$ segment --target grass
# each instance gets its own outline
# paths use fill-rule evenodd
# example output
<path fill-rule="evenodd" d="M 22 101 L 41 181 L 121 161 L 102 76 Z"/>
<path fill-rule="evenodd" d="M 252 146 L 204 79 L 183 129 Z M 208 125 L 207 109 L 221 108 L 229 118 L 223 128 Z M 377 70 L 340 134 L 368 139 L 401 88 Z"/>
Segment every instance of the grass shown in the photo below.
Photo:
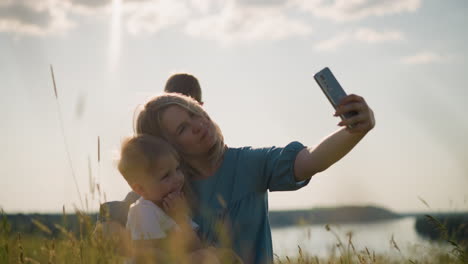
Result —
<path fill-rule="evenodd" d="M 88 215 L 78 212 L 80 226 L 79 231 L 74 233 L 68 230 L 62 225 L 55 224 L 55 228 L 59 230 L 59 235 L 53 236 L 52 231 L 45 225 L 36 220 L 32 222 L 42 231 L 38 234 L 29 234 L 13 233 L 3 211 L 0 226 L 0 263 L 124 263 L 127 258 L 122 255 L 123 238 L 104 236 L 102 230 L 95 227 Z M 332 250 L 327 258 L 305 254 L 299 246 L 297 257 L 275 256 L 275 264 L 311 264 L 328 263 L 351 264 L 410 263 L 425 264 L 468 263 L 466 255 L 466 247 L 458 244 L 454 241 L 446 238 L 449 246 L 440 247 L 436 245 L 430 248 L 424 247 L 415 248 L 411 257 L 404 255 L 393 238 L 391 238 L 391 243 L 396 254 L 375 254 L 371 248 L 366 247 L 362 250 L 357 250 L 354 245 L 352 233 L 348 233 L 345 237 L 341 237 L 327 224 L 326 229 L 336 237 L 336 250 Z M 443 229 L 443 225 L 439 222 L 434 223 Z M 434 218 L 428 218 L 429 221 L 438 221 Z"/>
<path fill-rule="evenodd" d="M 326 224 L 325 229 L 333 234 L 335 238 L 336 242 L 335 246 L 326 258 L 315 256 L 305 255 L 300 247 L 298 247 L 298 255 L 293 258 L 276 256 L 276 264 L 284 264 L 288 263 L 295 264 L 317 264 L 321 263 L 358 264 L 364 264 L 373 263 L 377 264 L 384 263 L 416 263 L 421 264 L 425 263 L 429 264 L 438 263 L 468 263 L 466 256 L 467 244 L 461 245 L 456 243 L 453 239 L 449 239 L 448 236 L 444 236 L 444 240 L 433 244 L 429 247 L 426 245 L 416 245 L 412 247 L 407 251 L 409 255 L 407 256 L 403 253 L 392 235 L 390 242 L 394 254 L 390 252 L 386 254 L 377 254 L 368 247 L 358 251 L 353 243 L 353 232 L 348 232 L 345 238 L 339 236 L 337 232 L 330 226 Z M 438 228 L 444 228 L 442 224 L 431 216 L 428 221 L 437 221 Z"/>
<path fill-rule="evenodd" d="M 80 229 L 78 233 L 74 233 L 59 224 L 54 227 L 60 231 L 58 236 L 52 236 L 52 231 L 45 225 L 34 219 L 33 223 L 41 230 L 41 234 L 31 234 L 13 233 L 3 211 L 0 229 L 0 263 L 122 263 L 125 258 L 116 253 L 116 249 L 119 248 L 119 242 L 114 238 L 105 238 L 99 231 L 95 229 L 90 218 L 84 214 L 79 214 Z"/>

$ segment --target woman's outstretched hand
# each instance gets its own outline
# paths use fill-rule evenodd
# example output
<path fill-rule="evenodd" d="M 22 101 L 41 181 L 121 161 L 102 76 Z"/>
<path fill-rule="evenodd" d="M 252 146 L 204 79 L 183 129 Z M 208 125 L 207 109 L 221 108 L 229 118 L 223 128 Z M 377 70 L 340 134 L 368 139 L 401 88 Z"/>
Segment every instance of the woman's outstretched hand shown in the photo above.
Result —
<path fill-rule="evenodd" d="M 363 97 L 353 94 L 351 94 L 342 99 L 340 103 L 336 109 L 335 116 L 339 116 L 348 113 L 353 112 L 357 113 L 352 116 L 345 119 L 338 123 L 339 126 L 346 126 L 348 131 L 351 133 L 361 133 L 365 134 L 369 131 L 374 128 L 375 124 L 375 120 L 373 111 L 367 104 Z"/>
<path fill-rule="evenodd" d="M 322 140 L 319 144 L 312 147 L 305 148 L 299 152 L 296 158 L 294 168 L 296 182 L 302 181 L 310 178 L 317 173 L 324 171 L 343 157 L 354 148 L 357 143 L 375 126 L 375 121 L 373 112 L 362 97 L 352 94 L 344 97 L 336 109 L 335 116 L 339 116 L 348 113 L 349 117 L 337 124 L 347 129 L 340 129 Z"/>

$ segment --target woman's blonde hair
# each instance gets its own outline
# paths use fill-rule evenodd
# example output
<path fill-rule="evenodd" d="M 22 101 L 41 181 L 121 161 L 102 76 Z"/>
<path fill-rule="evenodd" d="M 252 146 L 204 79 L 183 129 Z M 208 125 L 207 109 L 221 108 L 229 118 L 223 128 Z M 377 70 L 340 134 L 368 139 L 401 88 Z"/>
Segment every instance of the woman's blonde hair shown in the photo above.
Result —
<path fill-rule="evenodd" d="M 181 164 L 187 176 L 190 177 L 201 174 L 187 162 L 187 158 L 185 154 L 177 144 L 171 141 L 167 132 L 161 125 L 161 117 L 163 113 L 168 107 L 176 105 L 197 116 L 204 117 L 208 119 L 212 123 L 215 128 L 215 144 L 210 150 L 208 158 L 214 165 L 221 160 L 225 149 L 224 139 L 221 131 L 218 125 L 214 122 L 210 118 L 197 101 L 192 98 L 176 93 L 165 93 L 151 98 L 143 107 L 139 113 L 135 125 L 135 134 L 146 134 L 161 137 L 171 143 L 178 152 L 181 158 Z"/>

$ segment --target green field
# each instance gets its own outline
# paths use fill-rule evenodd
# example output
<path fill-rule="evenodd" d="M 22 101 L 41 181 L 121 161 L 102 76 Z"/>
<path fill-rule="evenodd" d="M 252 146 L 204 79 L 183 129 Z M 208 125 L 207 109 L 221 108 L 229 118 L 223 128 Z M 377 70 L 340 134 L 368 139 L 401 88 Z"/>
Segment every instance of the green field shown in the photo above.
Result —
<path fill-rule="evenodd" d="M 31 234 L 25 234 L 11 231 L 11 225 L 3 214 L 0 229 L 0 263 L 123 263 L 127 258 L 123 256 L 122 246 L 126 243 L 117 237 L 104 237 L 99 229 L 95 230 L 95 224 L 91 217 L 84 214 L 78 214 L 78 229 L 72 232 L 67 229 L 67 220 L 65 216 L 62 224 L 54 224 L 54 231 L 39 221 L 33 221 L 38 231 Z M 371 249 L 356 250 L 353 244 L 352 237 L 340 237 L 336 234 L 336 248 L 326 259 L 302 254 L 302 249 L 298 248 L 298 257 L 292 258 L 285 256 L 276 256 L 276 263 L 291 263 L 295 264 L 324 263 L 422 263 L 468 263 L 468 259 L 466 255 L 466 245 L 462 246 L 446 237 L 446 246 L 434 246 L 421 252 L 420 248 L 413 256 L 406 256 L 402 254 L 398 245 L 393 240 L 393 246 L 396 254 L 388 255 L 375 255 Z M 328 232 L 335 232 L 327 226 Z M 442 231 L 444 226 L 440 226 Z"/>

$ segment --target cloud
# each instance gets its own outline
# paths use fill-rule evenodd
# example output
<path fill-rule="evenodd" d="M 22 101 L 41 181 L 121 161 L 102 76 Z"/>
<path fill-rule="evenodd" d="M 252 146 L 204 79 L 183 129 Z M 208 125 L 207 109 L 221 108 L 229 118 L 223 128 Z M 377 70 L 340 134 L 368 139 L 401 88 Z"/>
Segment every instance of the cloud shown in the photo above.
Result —
<path fill-rule="evenodd" d="M 162 1 L 156 1 L 150 2 L 142 0 L 126 0 L 126 3 L 132 3 L 147 4 L 145 8 L 134 9 L 134 13 L 129 15 L 127 23 L 128 30 L 134 34 L 149 33 L 153 34 L 165 28 L 177 24 L 185 25 L 185 32 L 191 36 L 214 40 L 225 44 L 230 43 L 249 42 L 259 40 L 278 40 L 296 36 L 309 35 L 312 31 L 311 25 L 301 20 L 288 16 L 288 11 L 307 10 L 320 17 L 326 17 L 337 21 L 359 19 L 371 16 L 377 16 L 405 12 L 412 12 L 419 8 L 422 0 L 346 0 L 329 1 L 319 0 L 204 0 L 171 1 L 173 8 L 165 8 L 157 7 Z M 335 50 L 341 46 L 348 40 L 370 43 L 379 43 L 391 41 L 399 41 L 404 39 L 403 34 L 398 31 L 377 32 L 369 29 L 362 29 L 354 33 L 342 34 L 319 44 L 316 48 L 326 50 Z"/>
<path fill-rule="evenodd" d="M 2 20 L 21 20 L 25 24 L 34 24 L 40 27 L 45 27 L 49 23 L 51 14 L 46 8 L 38 6 L 27 6 L 26 3 L 16 2 L 12 2 L 12 4 L 4 6 L 0 9 L 0 16 Z"/>
<path fill-rule="evenodd" d="M 259 40 L 278 40 L 295 36 L 303 36 L 309 34 L 312 30 L 309 25 L 299 20 L 289 18 L 283 13 L 282 9 L 271 5 L 267 8 L 261 8 L 257 6 L 242 6 L 231 2 L 231 4 L 225 6 L 220 12 L 189 21 L 186 27 L 186 32 L 192 36 L 215 40 L 224 44 L 232 44 L 242 42 L 249 42 Z"/>
<path fill-rule="evenodd" d="M 44 35 L 61 33 L 71 29 L 76 23 L 69 18 L 71 14 L 78 15 L 78 17 L 87 17 L 103 15 L 110 15 L 113 0 L 0 0 L 0 32 L 6 32 L 24 35 Z M 155 33 L 164 28 L 186 19 L 189 11 L 186 1 L 174 0 L 159 0 L 155 1 L 149 0 L 120 0 L 124 5 L 124 9 L 127 29 L 132 33 Z"/>
<path fill-rule="evenodd" d="M 161 0 L 159 1 L 138 1 L 138 4 L 134 1 L 126 3 L 124 7 L 127 22 L 126 23 L 127 28 L 130 33 L 137 34 L 148 33 L 153 34 L 165 28 L 188 20 L 190 14 L 190 10 L 185 2 L 170 0 Z"/>
<path fill-rule="evenodd" d="M 230 44 L 264 39 L 275 40 L 286 38 L 291 36 L 304 35 L 311 32 L 310 26 L 300 21 L 287 17 L 284 13 L 284 8 L 289 0 L 189 0 L 185 1 L 165 0 L 156 1 L 132 0 L 125 0 L 126 23 L 128 31 L 134 34 L 154 34 L 165 28 L 176 25 L 182 25 L 186 33 L 191 36 L 214 40 L 226 44 Z"/>
<path fill-rule="evenodd" d="M 355 39 L 362 42 L 373 43 L 392 42 L 404 40 L 404 35 L 402 32 L 394 30 L 390 31 L 378 32 L 372 29 L 366 28 L 361 28 L 356 31 L 354 37 L 355 35 Z"/>
<path fill-rule="evenodd" d="M 414 55 L 403 57 L 401 60 L 402 63 L 411 65 L 422 64 L 441 63 L 446 62 L 450 60 L 449 56 L 446 56 L 438 54 L 434 52 L 427 51 L 423 51 Z"/>
<path fill-rule="evenodd" d="M 71 20 L 69 16 L 72 13 L 83 15 L 93 15 L 109 7 L 112 0 L 0 0 L 0 32 L 5 32 L 20 35 L 26 35 L 41 36 L 53 34 L 59 34 L 68 31 L 77 25 Z"/>
<path fill-rule="evenodd" d="M 363 19 L 372 16 L 381 16 L 406 12 L 415 12 L 421 5 L 421 0 L 335 0 L 331 1 L 327 0 L 291 0 L 291 5 L 292 5 L 302 10 L 310 13 L 317 17 L 327 18 L 336 21 L 346 21 Z"/>
<path fill-rule="evenodd" d="M 335 51 L 340 47 L 347 43 L 349 43 L 353 35 L 349 32 L 342 32 L 329 39 L 322 41 L 319 42 L 314 48 L 318 51 Z"/>
<path fill-rule="evenodd" d="M 354 31 L 344 32 L 340 33 L 329 39 L 320 42 L 314 47 L 318 51 L 336 51 L 341 47 L 346 44 L 350 44 L 354 42 L 362 42 L 370 44 L 375 44 L 389 42 L 398 42 L 403 40 L 406 38 L 402 32 L 396 30 L 392 30 L 384 31 L 380 32 L 373 29 L 367 28 L 361 28 Z"/>
<path fill-rule="evenodd" d="M 241 6 L 247 6 L 266 7 L 275 7 L 287 5 L 286 4 L 290 1 L 286 0 L 237 0 L 236 2 Z"/>
<path fill-rule="evenodd" d="M 68 0 L 69 5 L 70 7 L 69 11 L 74 13 L 88 16 L 92 15 L 96 15 L 100 13 L 105 12 L 109 10 L 112 4 L 113 0 Z"/>
<path fill-rule="evenodd" d="M 12 33 L 22 35 L 36 35 L 40 36 L 52 33 L 59 33 L 67 31 L 75 25 L 67 18 L 66 11 L 67 4 L 59 1 L 31 1 L 25 0 L 5 1 L 5 0 L 0 3 L 0 32 Z"/>
<path fill-rule="evenodd" d="M 135 35 L 142 34 L 156 34 L 162 30 L 179 25 L 190 36 L 214 40 L 223 43 L 228 44 L 265 40 L 279 40 L 292 37 L 309 35 L 312 31 L 312 25 L 301 18 L 290 16 L 298 11 L 311 12 L 314 16 L 327 18 L 338 21 L 343 21 L 404 12 L 413 12 L 421 6 L 421 0 L 238 0 L 121 0 L 122 23 L 129 32 Z M 7 32 L 28 35 L 42 35 L 60 33 L 71 29 L 78 23 L 73 21 L 70 17 L 76 19 L 102 15 L 111 15 L 113 0 L 0 0 L 0 32 Z M 361 29 L 356 32 L 342 33 L 330 39 L 318 43 L 317 50 L 335 50 L 349 41 L 358 41 L 368 43 L 378 43 L 403 40 L 404 36 L 397 31 L 378 32 L 368 29 Z"/>
<path fill-rule="evenodd" d="M 216 3 L 220 4 L 224 4 L 224 1 L 218 0 L 220 1 L 214 0 L 191 0 L 190 3 L 191 8 L 195 11 L 197 11 L 203 13 L 209 13 L 210 11 Z"/>
<path fill-rule="evenodd" d="M 112 0 L 70 0 L 71 3 L 76 6 L 80 6 L 90 8 L 100 8 L 104 6 L 110 5 L 112 2 Z"/>
<path fill-rule="evenodd" d="M 195 9 L 204 13 L 208 13 L 211 11 L 218 11 L 222 10 L 224 6 L 231 5 L 235 5 L 239 7 L 248 7 L 269 8 L 274 7 L 274 8 L 286 6 L 290 0 L 190 0 L 189 3 L 191 8 Z"/>

